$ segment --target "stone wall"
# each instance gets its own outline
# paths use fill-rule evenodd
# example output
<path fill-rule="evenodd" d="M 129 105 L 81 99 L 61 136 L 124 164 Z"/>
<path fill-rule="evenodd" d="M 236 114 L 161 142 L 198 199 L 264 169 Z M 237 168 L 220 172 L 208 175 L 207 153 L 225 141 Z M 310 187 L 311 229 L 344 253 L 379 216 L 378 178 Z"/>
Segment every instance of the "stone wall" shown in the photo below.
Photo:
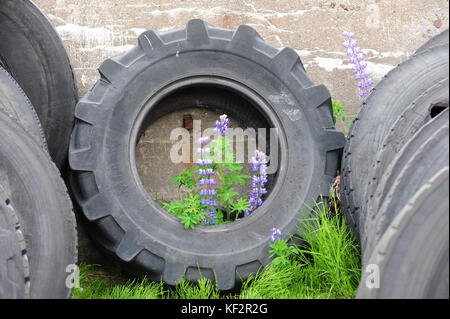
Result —
<path fill-rule="evenodd" d="M 294 48 L 299 54 L 311 78 L 317 83 L 323 83 L 329 88 L 334 100 L 344 104 L 348 112 L 355 113 L 359 106 L 358 94 L 342 44 L 341 31 L 351 31 L 355 33 L 369 63 L 368 68 L 376 82 L 397 64 L 408 58 L 422 44 L 449 26 L 449 0 L 404 0 L 394 1 L 318 0 L 231 0 L 227 1 L 213 0 L 152 0 L 35 0 L 36 4 L 46 13 L 64 41 L 74 68 L 81 97 L 99 78 L 96 68 L 107 58 L 122 53 L 136 44 L 138 35 L 146 29 L 173 30 L 185 27 L 187 20 L 194 18 L 201 18 L 218 27 L 234 29 L 241 24 L 247 24 L 253 27 L 272 45 L 280 48 L 286 46 Z"/>

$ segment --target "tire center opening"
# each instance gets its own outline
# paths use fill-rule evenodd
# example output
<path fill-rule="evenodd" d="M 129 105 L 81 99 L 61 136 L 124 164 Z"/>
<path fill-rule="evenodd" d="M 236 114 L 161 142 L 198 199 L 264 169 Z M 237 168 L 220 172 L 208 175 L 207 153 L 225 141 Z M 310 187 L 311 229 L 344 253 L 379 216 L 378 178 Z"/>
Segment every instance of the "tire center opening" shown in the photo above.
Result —
<path fill-rule="evenodd" d="M 219 115 L 226 114 L 230 120 L 230 124 L 227 136 L 231 142 L 238 164 L 242 165 L 242 174 L 253 177 L 252 166 L 250 160 L 254 155 L 254 149 L 260 149 L 270 156 L 271 138 L 273 125 L 259 105 L 254 100 L 243 94 L 225 86 L 207 83 L 183 86 L 171 91 L 153 104 L 136 124 L 134 129 L 136 133 L 134 156 L 137 176 L 144 189 L 159 206 L 175 201 L 181 202 L 182 196 L 191 192 L 198 193 L 201 188 L 197 186 L 190 190 L 185 186 L 178 187 L 171 179 L 179 175 L 184 171 L 189 171 L 198 167 L 196 161 L 199 157 L 196 153 L 198 148 L 197 139 L 201 137 L 210 136 L 212 141 L 215 137 L 212 133 L 215 121 L 219 119 Z M 251 177 L 245 185 L 234 184 L 235 200 L 241 197 L 248 199 L 251 191 Z M 269 171 L 268 180 L 265 186 L 268 193 L 262 196 L 263 200 L 268 197 L 275 184 L 277 173 L 276 167 L 274 171 Z M 216 184 L 214 188 L 219 188 L 224 184 L 215 176 Z M 242 213 L 237 216 L 234 212 L 232 219 L 244 217 Z M 280 151 L 276 150 L 271 154 L 278 157 Z M 225 210 L 224 206 L 219 203 L 218 209 Z M 192 177 L 198 181 L 198 177 L 195 173 Z M 252 214 L 258 213 L 256 209 Z"/>

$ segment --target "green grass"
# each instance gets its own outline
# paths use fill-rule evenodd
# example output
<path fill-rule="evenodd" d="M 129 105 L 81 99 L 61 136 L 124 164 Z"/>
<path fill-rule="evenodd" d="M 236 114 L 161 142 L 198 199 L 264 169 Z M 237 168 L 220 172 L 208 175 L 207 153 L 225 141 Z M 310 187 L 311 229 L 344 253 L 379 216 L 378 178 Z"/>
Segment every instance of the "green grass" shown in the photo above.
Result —
<path fill-rule="evenodd" d="M 342 217 L 339 213 L 330 216 L 327 204 L 323 203 L 317 203 L 314 208 L 312 217 L 300 219 L 298 227 L 302 232 L 306 245 L 297 248 L 298 253 L 289 255 L 289 262 L 285 264 L 268 265 L 261 271 L 243 282 L 240 292 L 233 294 L 222 295 L 215 285 L 206 279 L 201 279 L 197 285 L 184 280 L 180 281 L 176 287 L 168 288 L 161 282 L 151 282 L 146 279 L 140 280 L 125 280 L 118 275 L 117 270 L 109 274 L 101 270 L 101 266 L 80 264 L 80 285 L 82 289 L 73 289 L 73 298 L 118 299 L 124 298 L 129 299 L 140 298 L 151 299 L 214 299 L 218 298 L 261 299 L 274 299 L 354 298 L 360 280 L 360 259 L 358 249 L 354 242 L 354 237 L 346 227 Z M 337 211 L 337 204 L 333 201 L 333 211 Z"/>
<path fill-rule="evenodd" d="M 300 247 L 300 253 L 293 256 L 287 265 L 268 266 L 264 271 L 247 281 L 241 290 L 240 298 L 353 298 L 356 293 L 360 277 L 360 260 L 357 246 L 354 243 L 354 239 L 339 216 L 328 216 L 327 206 L 320 203 L 315 206 L 316 215 L 310 218 L 304 218 L 298 227 L 303 229 L 304 239 L 307 244 L 308 249 Z"/>

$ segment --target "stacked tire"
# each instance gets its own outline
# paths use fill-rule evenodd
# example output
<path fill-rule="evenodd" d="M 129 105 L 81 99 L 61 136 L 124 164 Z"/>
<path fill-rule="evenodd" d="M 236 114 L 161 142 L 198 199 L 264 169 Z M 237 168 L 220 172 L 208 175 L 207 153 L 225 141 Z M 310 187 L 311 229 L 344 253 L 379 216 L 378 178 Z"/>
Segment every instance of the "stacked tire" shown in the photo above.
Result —
<path fill-rule="evenodd" d="M 448 298 L 449 254 L 448 238 L 449 234 L 448 226 L 449 114 L 448 108 L 449 90 L 449 62 L 448 29 L 423 46 L 408 60 L 398 66 L 386 75 L 363 104 L 349 132 L 349 137 L 344 150 L 342 165 L 341 192 L 342 206 L 348 223 L 358 238 L 362 255 L 362 279 L 357 297 L 388 298 Z M 366 282 L 374 279 L 368 269 L 374 269 L 374 264 L 379 274 L 379 286 Z"/>
<path fill-rule="evenodd" d="M 77 264 L 77 239 L 75 219 L 67 189 L 58 169 L 65 166 L 68 142 L 73 120 L 73 111 L 76 101 L 76 87 L 67 54 L 58 35 L 46 18 L 31 1 L 0 0 L 0 228 L 0 298 L 67 298 L 71 296 L 72 285 L 67 283 L 67 266 Z"/>

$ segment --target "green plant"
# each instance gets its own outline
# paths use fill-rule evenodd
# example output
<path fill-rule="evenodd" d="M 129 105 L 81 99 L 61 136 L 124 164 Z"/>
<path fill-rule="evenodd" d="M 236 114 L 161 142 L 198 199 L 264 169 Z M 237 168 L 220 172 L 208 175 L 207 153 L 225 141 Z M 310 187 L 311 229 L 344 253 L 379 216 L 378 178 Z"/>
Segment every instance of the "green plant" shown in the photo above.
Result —
<path fill-rule="evenodd" d="M 186 195 L 182 195 L 182 201 L 172 201 L 169 203 L 162 202 L 161 204 L 164 209 L 170 214 L 176 217 L 180 218 L 181 223 L 183 224 L 186 229 L 191 228 L 193 229 L 195 225 L 201 223 L 199 222 L 205 218 L 205 214 L 199 193 L 193 193 L 191 192 Z"/>
<path fill-rule="evenodd" d="M 347 114 L 342 104 L 333 101 L 332 103 L 333 111 L 333 121 L 336 126 L 338 120 L 343 123 L 346 127 L 350 127 L 352 124 L 355 117 L 354 115 Z M 345 135 L 348 132 L 344 132 Z"/>
<path fill-rule="evenodd" d="M 262 204 L 262 196 L 267 193 L 264 185 L 267 181 L 266 166 L 267 162 L 266 155 L 256 150 L 255 155 L 252 159 L 253 171 L 257 174 L 252 177 L 243 173 L 243 166 L 236 161 L 236 155 L 233 149 L 231 141 L 225 136 L 230 122 L 226 115 L 221 115 L 219 119 L 215 124 L 215 138 L 211 141 L 209 137 L 200 137 L 197 142 L 200 146 L 197 153 L 199 156 L 197 168 L 183 171 L 179 176 L 170 178 L 179 188 L 186 187 L 187 194 L 181 196 L 181 201 L 162 202 L 161 206 L 169 213 L 179 218 L 185 229 L 193 228 L 198 224 L 213 225 L 228 223 L 241 217 L 246 216 Z M 237 186 L 246 186 L 249 178 L 252 178 L 252 190 L 250 198 L 241 197 L 237 190 Z"/>
<path fill-rule="evenodd" d="M 359 90 L 359 95 L 363 103 L 372 90 L 374 82 L 371 78 L 371 74 L 367 70 L 368 65 L 363 54 L 361 49 L 359 48 L 354 34 L 350 32 L 343 32 L 342 36 L 346 38 L 346 41 L 342 44 L 347 50 L 347 55 L 349 58 L 349 62 L 354 65 L 352 68 L 352 70 L 355 75 L 355 79 L 358 83 L 357 86 Z"/>
<path fill-rule="evenodd" d="M 175 177 L 171 178 L 171 182 L 172 182 L 176 183 L 179 189 L 183 186 L 190 190 L 195 186 L 196 186 L 197 182 L 193 177 L 198 170 L 198 168 L 190 170 L 182 171 L 180 175 Z"/>
<path fill-rule="evenodd" d="M 354 243 L 354 236 L 346 227 L 345 222 L 340 214 L 330 216 L 328 206 L 333 205 L 335 211 L 338 211 L 338 204 L 333 196 L 328 204 L 326 201 L 319 202 L 312 208 L 310 216 L 304 215 L 297 227 L 302 236 L 303 243 L 299 246 L 292 240 L 277 238 L 271 244 L 271 252 L 272 262 L 265 274 L 261 274 L 252 278 L 252 285 L 246 285 L 244 291 L 245 295 L 257 298 L 264 298 L 270 295 L 267 285 L 262 291 L 255 291 L 259 285 L 258 281 L 266 280 L 278 272 L 283 279 L 289 273 L 290 288 L 287 297 L 295 290 L 305 296 L 313 296 L 318 290 L 321 297 L 343 298 L 354 297 L 356 293 L 360 277 L 360 261 L 358 248 Z M 334 194 L 333 189 L 329 194 Z"/>
<path fill-rule="evenodd" d="M 251 176 L 242 173 L 243 166 L 237 163 L 236 162 L 236 156 L 230 141 L 226 136 L 219 135 L 211 142 L 211 156 L 213 160 L 212 169 L 218 173 L 217 175 L 222 185 L 216 188 L 217 194 L 216 198 L 219 204 L 224 210 L 226 220 L 230 220 L 231 212 L 241 211 L 239 210 L 246 205 L 243 202 L 242 197 L 239 198 L 239 203 L 235 204 L 235 197 L 240 195 L 236 190 L 236 186 L 240 185 L 243 186 L 247 185 L 247 179 L 251 178 Z"/>
<path fill-rule="evenodd" d="M 220 291 L 217 286 L 208 279 L 204 277 L 202 277 L 195 283 L 190 282 L 183 278 L 176 286 L 172 292 L 173 293 L 168 294 L 166 298 L 177 299 L 220 299 Z"/>
<path fill-rule="evenodd" d="M 295 245 L 288 245 L 288 240 L 279 239 L 269 245 L 271 248 L 270 253 L 270 257 L 274 259 L 272 259 L 272 265 L 276 266 L 281 265 L 287 265 L 291 264 L 292 260 L 296 258 L 300 254 L 299 248 Z"/>

